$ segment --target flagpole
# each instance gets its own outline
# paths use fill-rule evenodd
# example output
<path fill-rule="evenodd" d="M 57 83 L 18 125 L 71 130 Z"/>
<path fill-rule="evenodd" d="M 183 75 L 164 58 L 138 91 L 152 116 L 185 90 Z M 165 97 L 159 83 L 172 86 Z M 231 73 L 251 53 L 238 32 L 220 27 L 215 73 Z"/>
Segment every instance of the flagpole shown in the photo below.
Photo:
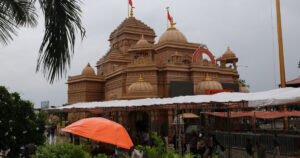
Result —
<path fill-rule="evenodd" d="M 278 38 L 279 54 L 280 70 L 281 84 L 281 88 L 285 88 L 286 87 L 285 74 L 284 62 L 283 45 L 282 32 L 281 19 L 280 2 L 280 0 L 276 0 L 277 19 L 277 24 Z M 288 117 L 284 117 L 284 129 L 288 129 Z M 284 105 L 283 110 L 286 111 L 287 111 L 287 105 Z"/>
<path fill-rule="evenodd" d="M 168 25 L 168 16 L 169 6 L 166 7 L 167 13 L 167 22 L 166 20 L 167 24 L 167 30 L 169 26 Z"/>

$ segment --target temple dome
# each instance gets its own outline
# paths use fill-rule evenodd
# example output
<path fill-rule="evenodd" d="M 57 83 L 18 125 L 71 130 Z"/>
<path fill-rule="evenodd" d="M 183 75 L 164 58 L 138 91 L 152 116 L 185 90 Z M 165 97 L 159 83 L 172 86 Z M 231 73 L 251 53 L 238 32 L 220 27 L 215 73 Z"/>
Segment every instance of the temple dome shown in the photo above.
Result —
<path fill-rule="evenodd" d="M 234 58 L 236 58 L 236 55 L 231 51 L 230 47 L 227 47 L 227 49 L 222 56 L 223 59 Z"/>
<path fill-rule="evenodd" d="M 249 91 L 247 87 L 240 86 L 239 88 L 239 92 L 244 93 L 249 93 Z"/>
<path fill-rule="evenodd" d="M 216 81 L 212 81 L 210 77 L 207 74 L 206 77 L 204 81 L 198 83 L 196 89 L 196 93 L 199 94 L 205 94 L 205 90 L 208 89 L 218 90 L 222 90 L 223 88 L 220 82 Z"/>
<path fill-rule="evenodd" d="M 153 47 L 153 44 L 150 44 L 145 38 L 144 40 L 144 35 L 142 34 L 141 38 L 132 48 L 136 49 L 139 48 L 149 48 Z"/>
<path fill-rule="evenodd" d="M 82 74 L 83 75 L 95 76 L 96 75 L 94 69 L 90 66 L 89 62 L 88 65 L 83 69 Z"/>
<path fill-rule="evenodd" d="M 153 88 L 151 84 L 149 82 L 145 82 L 142 77 L 143 76 L 140 76 L 137 82 L 136 82 L 132 84 L 128 87 L 128 93 L 130 94 L 134 94 L 132 93 L 136 94 L 147 93 L 151 93 L 153 92 Z"/>
<path fill-rule="evenodd" d="M 172 42 L 187 43 L 187 39 L 186 38 L 183 34 L 184 33 L 182 33 L 175 28 L 170 29 L 170 28 L 160 36 L 158 43 L 169 42 L 169 41 Z"/>

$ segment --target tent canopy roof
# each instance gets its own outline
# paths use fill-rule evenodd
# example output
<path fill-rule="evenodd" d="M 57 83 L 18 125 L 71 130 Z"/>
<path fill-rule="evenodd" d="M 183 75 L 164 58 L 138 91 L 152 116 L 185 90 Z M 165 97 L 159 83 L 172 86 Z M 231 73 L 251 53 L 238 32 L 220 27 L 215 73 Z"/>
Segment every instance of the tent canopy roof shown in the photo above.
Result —
<path fill-rule="evenodd" d="M 230 93 L 220 93 L 212 95 L 204 95 L 182 96 L 170 98 L 149 98 L 133 100 L 118 100 L 98 102 L 90 102 L 78 103 L 66 106 L 54 108 L 53 110 L 57 110 L 83 108 L 120 107 L 134 107 L 141 106 L 164 105 L 180 104 L 189 103 L 198 103 L 196 104 L 205 103 L 215 102 L 224 103 L 229 103 L 247 101 L 249 107 L 259 107 L 273 105 L 289 104 L 290 103 L 300 102 L 300 88 L 292 88 L 281 88 L 267 91 L 250 93 L 236 93 L 238 92 Z"/>

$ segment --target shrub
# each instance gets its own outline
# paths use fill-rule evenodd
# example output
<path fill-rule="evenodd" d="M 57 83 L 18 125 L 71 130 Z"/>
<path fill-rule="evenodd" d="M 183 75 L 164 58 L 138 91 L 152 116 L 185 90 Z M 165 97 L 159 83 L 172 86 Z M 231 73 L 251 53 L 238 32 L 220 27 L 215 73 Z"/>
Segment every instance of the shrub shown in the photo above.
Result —
<path fill-rule="evenodd" d="M 90 157 L 89 153 L 85 152 L 82 148 L 82 146 L 77 146 L 73 144 L 67 143 L 63 143 L 61 144 L 49 145 L 43 146 L 39 146 L 36 154 L 31 157 L 34 158 L 90 158 Z"/>

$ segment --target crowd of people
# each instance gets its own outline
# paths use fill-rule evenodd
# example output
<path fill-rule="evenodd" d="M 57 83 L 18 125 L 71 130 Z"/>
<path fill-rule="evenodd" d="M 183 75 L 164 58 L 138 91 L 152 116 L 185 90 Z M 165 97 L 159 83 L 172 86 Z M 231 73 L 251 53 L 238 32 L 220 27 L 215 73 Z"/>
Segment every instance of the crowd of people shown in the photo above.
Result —
<path fill-rule="evenodd" d="M 215 136 L 211 134 L 205 135 L 199 132 L 193 131 L 187 135 L 187 140 L 186 138 L 183 134 L 181 137 L 181 141 L 183 149 L 183 152 L 188 153 L 190 152 L 191 153 L 194 155 L 199 155 L 202 157 L 212 158 L 216 156 L 220 158 L 225 157 L 224 153 L 225 149 L 225 147 L 221 145 L 215 137 Z M 173 142 L 175 146 L 176 149 L 178 145 L 176 145 L 176 141 L 173 137 Z"/>

